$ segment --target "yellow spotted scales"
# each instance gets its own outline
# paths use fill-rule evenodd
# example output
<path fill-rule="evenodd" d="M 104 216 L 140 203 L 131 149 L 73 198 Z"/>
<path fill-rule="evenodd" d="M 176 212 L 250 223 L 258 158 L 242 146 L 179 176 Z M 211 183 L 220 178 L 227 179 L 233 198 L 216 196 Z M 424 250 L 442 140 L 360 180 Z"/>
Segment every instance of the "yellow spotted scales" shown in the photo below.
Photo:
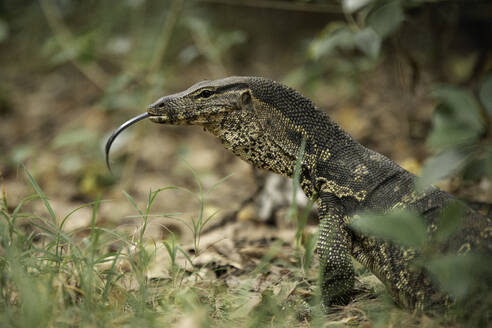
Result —
<path fill-rule="evenodd" d="M 301 163 L 300 184 L 307 196 L 318 201 L 320 217 L 320 232 L 317 250 L 321 264 L 322 304 L 326 308 L 333 304 L 343 304 L 349 300 L 355 280 L 351 256 L 369 269 L 385 284 L 397 303 L 408 309 L 429 311 L 450 304 L 452 299 L 435 285 L 425 270 L 411 264 L 420 256 L 418 251 L 366 235 L 350 228 L 349 224 L 356 213 L 365 210 L 388 211 L 394 208 L 407 208 L 419 213 L 425 218 L 429 234 L 436 230 L 437 219 L 441 210 L 453 197 L 435 187 L 418 194 L 413 189 L 415 177 L 386 157 L 364 147 L 354 140 L 324 113 L 316 108 L 311 101 L 292 89 L 274 81 L 257 77 L 231 77 L 223 79 L 201 82 L 182 92 L 160 98 L 148 108 L 148 112 L 126 123 L 114 133 L 108 142 L 106 150 L 107 155 L 112 142 L 122 129 L 146 117 L 156 123 L 180 125 L 199 125 L 217 137 L 227 149 L 254 166 L 292 178 L 301 144 L 306 143 Z M 474 250 L 490 254 L 492 250 L 491 220 L 470 210 L 466 210 L 463 227 L 442 246 L 441 251 L 458 253 Z"/>

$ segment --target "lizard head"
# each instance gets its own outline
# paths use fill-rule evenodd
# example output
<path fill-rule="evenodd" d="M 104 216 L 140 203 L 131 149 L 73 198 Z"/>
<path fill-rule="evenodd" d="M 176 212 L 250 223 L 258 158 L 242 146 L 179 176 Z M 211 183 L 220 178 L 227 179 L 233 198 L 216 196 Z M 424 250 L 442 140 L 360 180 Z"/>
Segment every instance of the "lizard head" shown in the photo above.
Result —
<path fill-rule="evenodd" d="M 251 93 L 246 82 L 247 78 L 235 77 L 212 81 L 203 81 L 194 85 L 182 92 L 162 97 L 149 106 L 147 112 L 150 116 L 150 120 L 156 123 L 179 125 L 196 125 L 209 126 L 221 121 L 232 113 L 241 109 L 243 104 L 251 99 Z"/>
<path fill-rule="evenodd" d="M 148 113 L 150 120 L 156 123 L 179 125 L 198 125 L 214 135 L 221 141 L 225 148 L 230 150 L 236 155 L 257 167 L 267 169 L 285 175 L 290 175 L 295 162 L 297 148 L 282 147 L 281 143 L 285 141 L 280 138 L 283 131 L 280 112 L 273 112 L 270 106 L 257 98 L 259 82 L 274 83 L 272 81 L 260 78 L 246 77 L 230 77 L 224 79 L 200 82 L 182 92 L 160 98 L 148 107 Z"/>

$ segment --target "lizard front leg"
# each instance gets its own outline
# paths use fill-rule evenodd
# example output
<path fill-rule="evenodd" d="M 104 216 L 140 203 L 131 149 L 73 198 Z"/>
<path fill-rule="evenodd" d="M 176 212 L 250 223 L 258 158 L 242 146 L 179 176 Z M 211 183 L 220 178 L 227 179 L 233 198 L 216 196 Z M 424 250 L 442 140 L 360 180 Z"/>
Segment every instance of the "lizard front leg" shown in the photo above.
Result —
<path fill-rule="evenodd" d="M 336 304 L 346 304 L 350 298 L 350 293 L 353 289 L 355 278 L 350 252 L 352 243 L 350 234 L 343 219 L 345 215 L 343 207 L 338 198 L 330 193 L 321 193 L 319 201 L 320 225 L 320 233 L 317 247 L 317 251 L 320 257 L 320 281 L 321 287 L 322 305 L 325 310 L 331 305 Z"/>

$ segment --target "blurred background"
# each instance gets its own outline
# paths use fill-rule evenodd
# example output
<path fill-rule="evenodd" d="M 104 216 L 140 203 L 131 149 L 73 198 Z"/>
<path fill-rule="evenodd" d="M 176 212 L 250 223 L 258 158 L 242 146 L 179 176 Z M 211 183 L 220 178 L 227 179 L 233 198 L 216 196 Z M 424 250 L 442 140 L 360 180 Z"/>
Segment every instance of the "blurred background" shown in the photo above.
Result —
<path fill-rule="evenodd" d="M 492 4 L 488 1 L 456 1 L 286 0 L 165 0 L 80 1 L 70 0 L 1 0 L 0 8 L 0 185 L 13 206 L 32 192 L 20 168 L 23 163 L 38 181 L 57 212 L 63 213 L 98 197 L 113 201 L 101 205 L 99 220 L 101 225 L 121 224 L 134 210 L 122 194 L 124 189 L 138 201 L 145 200 L 149 190 L 176 184 L 197 191 L 197 185 L 186 163 L 195 169 L 206 189 L 230 174 L 209 196 L 206 211 L 236 212 L 245 200 L 255 193 L 262 175 L 223 149 L 216 139 L 197 128 L 163 126 L 144 121 L 126 130 L 114 144 L 111 155 L 114 177 L 105 168 L 103 147 L 110 133 L 124 121 L 145 111 L 147 105 L 159 97 L 182 90 L 199 81 L 234 75 L 262 76 L 281 81 L 300 90 L 364 145 L 388 156 L 407 169 L 424 177 L 425 182 L 437 183 L 446 190 L 468 200 L 492 202 L 492 153 L 490 128 L 492 117 Z M 196 206 L 185 193 L 167 192 L 154 206 L 156 211 L 184 212 L 196 210 Z M 89 225 L 91 209 L 82 209 L 66 224 L 69 231 Z"/>

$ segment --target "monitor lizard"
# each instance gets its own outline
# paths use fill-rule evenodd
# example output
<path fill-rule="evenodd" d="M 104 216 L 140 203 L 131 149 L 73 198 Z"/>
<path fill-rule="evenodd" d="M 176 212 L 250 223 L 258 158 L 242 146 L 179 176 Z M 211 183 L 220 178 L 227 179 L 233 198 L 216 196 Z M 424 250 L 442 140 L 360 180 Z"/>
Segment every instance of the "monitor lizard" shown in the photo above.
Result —
<path fill-rule="evenodd" d="M 323 306 L 326 310 L 333 304 L 343 304 L 349 300 L 355 279 L 351 256 L 369 269 L 384 283 L 397 303 L 410 310 L 425 311 L 445 307 L 453 303 L 453 299 L 437 285 L 426 270 L 413 264 L 420 257 L 419 250 L 401 246 L 394 242 L 373 237 L 353 229 L 350 224 L 355 214 L 363 210 L 389 211 L 395 208 L 406 208 L 417 212 L 424 217 L 429 235 L 436 230 L 440 211 L 448 202 L 454 200 L 453 196 L 435 187 L 419 192 L 413 188 L 417 177 L 383 155 L 366 148 L 352 138 L 308 99 L 293 89 L 271 80 L 258 77 L 229 77 L 223 79 L 200 82 L 182 92 L 160 98 L 148 107 L 147 112 L 123 124 L 109 139 L 106 146 L 107 161 L 111 144 L 122 130 L 135 122 L 147 118 L 156 123 L 178 125 L 198 125 L 218 138 L 225 148 L 250 164 L 292 178 L 302 145 L 303 149 L 300 172 L 300 185 L 307 196 L 317 201 L 320 219 L 320 230 L 317 249 L 320 259 L 320 280 Z M 484 252 L 489 256 L 492 251 L 492 221 L 467 207 L 461 227 L 439 248 L 444 253 Z"/>

